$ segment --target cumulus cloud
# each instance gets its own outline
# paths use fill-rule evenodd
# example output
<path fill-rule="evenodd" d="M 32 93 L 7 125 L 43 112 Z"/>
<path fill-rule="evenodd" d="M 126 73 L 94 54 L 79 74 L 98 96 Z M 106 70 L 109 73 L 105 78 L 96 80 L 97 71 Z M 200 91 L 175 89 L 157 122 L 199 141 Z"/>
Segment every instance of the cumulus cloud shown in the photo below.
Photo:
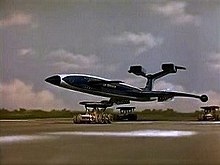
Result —
<path fill-rule="evenodd" d="M 4 18 L 0 20 L 0 27 L 6 27 L 18 25 L 28 25 L 37 26 L 33 24 L 32 19 L 32 15 L 23 13 L 21 12 L 15 12 L 15 13 Z"/>
<path fill-rule="evenodd" d="M 60 71 L 70 71 L 84 72 L 93 70 L 97 70 L 97 69 L 105 71 L 111 71 L 111 72 L 115 71 L 118 66 L 117 64 L 109 64 L 107 68 L 105 65 L 106 64 L 101 63 L 97 55 L 87 55 L 77 54 L 70 52 L 67 51 L 63 49 L 58 49 L 60 50 L 53 51 L 48 54 L 47 57 L 50 61 L 51 65 L 55 68 Z"/>
<path fill-rule="evenodd" d="M 196 25 L 199 25 L 200 23 L 200 18 L 197 16 L 189 14 L 186 11 L 187 4 L 186 2 L 178 1 L 171 1 L 169 2 L 153 4 L 151 7 L 151 9 L 157 13 L 162 15 L 166 17 L 171 19 L 171 21 L 175 24 L 179 24 L 177 25 L 188 23 L 192 23 Z"/>
<path fill-rule="evenodd" d="M 18 56 L 21 57 L 29 57 L 34 55 L 35 53 L 35 51 L 31 48 L 21 48 L 23 49 L 19 49 L 18 52 Z"/>
<path fill-rule="evenodd" d="M 125 32 L 124 32 L 118 36 L 112 36 L 108 38 L 109 43 L 118 44 L 129 46 L 135 46 L 136 48 L 136 55 L 138 55 L 151 49 L 163 43 L 163 39 L 158 37 L 154 37 L 151 33 L 145 33 L 141 32 L 136 34 L 137 33 Z"/>
<path fill-rule="evenodd" d="M 125 79 L 122 81 L 133 86 L 142 87 L 143 88 L 145 86 L 146 82 L 146 80 L 142 78 L 136 78 L 138 77 L 133 78 L 129 78 L 131 77 Z"/>
<path fill-rule="evenodd" d="M 91 69 L 95 67 L 97 67 L 98 57 L 95 55 L 89 55 L 87 56 L 79 54 L 75 54 L 67 51 L 63 49 L 58 49 L 60 50 L 53 51 L 49 53 L 47 57 L 52 60 L 52 65 L 57 68 L 58 68 L 63 71 L 74 70 L 86 70 Z"/>
<path fill-rule="evenodd" d="M 171 83 L 161 80 L 159 81 L 157 81 L 154 83 L 153 90 L 157 90 L 172 91 L 182 91 L 184 92 L 185 90 L 183 86 L 179 85 L 175 85 Z M 147 80 L 146 80 L 142 78 L 127 78 L 123 80 L 125 81 L 123 82 L 125 82 L 132 85 L 140 87 L 144 87 L 146 84 Z"/>
<path fill-rule="evenodd" d="M 27 84 L 18 79 L 15 79 L 14 81 L 8 84 L 0 84 L 0 94 L 2 97 L 0 101 L 0 105 L 4 107 L 5 108 L 42 108 L 42 109 L 63 108 L 64 104 L 62 100 L 58 99 L 49 91 L 48 90 L 36 91 L 33 89 L 33 85 Z"/>
<path fill-rule="evenodd" d="M 208 104 L 213 105 L 218 105 L 219 107 L 220 103 L 220 93 L 215 92 L 215 91 L 210 90 L 206 92 L 205 92 L 209 97 Z"/>
<path fill-rule="evenodd" d="M 155 83 L 154 89 L 156 90 L 160 90 L 173 91 L 180 91 L 184 92 L 184 90 L 185 90 L 183 86 L 179 85 L 175 85 L 171 83 L 164 81 L 159 81 Z"/>

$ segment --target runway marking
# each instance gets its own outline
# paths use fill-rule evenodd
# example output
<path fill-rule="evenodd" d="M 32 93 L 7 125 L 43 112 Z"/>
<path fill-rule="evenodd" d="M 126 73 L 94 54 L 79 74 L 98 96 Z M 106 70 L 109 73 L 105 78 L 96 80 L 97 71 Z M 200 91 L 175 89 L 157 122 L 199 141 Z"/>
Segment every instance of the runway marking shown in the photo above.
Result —
<path fill-rule="evenodd" d="M 190 124 L 202 124 L 200 125 L 209 124 L 220 124 L 220 121 L 196 121 L 192 122 L 187 122 Z"/>
<path fill-rule="evenodd" d="M 47 132 L 39 134 L 31 135 L 21 135 L 1 136 L 0 139 L 0 144 L 7 144 L 24 142 L 31 141 L 48 140 L 58 138 L 58 136 L 75 136 L 79 135 L 84 136 L 97 136 L 116 137 L 179 137 L 192 136 L 197 134 L 196 132 L 192 131 L 186 131 L 166 130 L 140 130 L 138 131 L 116 132 L 105 132 L 107 131 L 101 132 L 96 131 L 86 132 L 79 131 L 73 132 L 66 132 L 68 131 L 60 132 Z"/>
<path fill-rule="evenodd" d="M 15 119 L 17 120 L 0 120 L 0 122 L 28 122 L 30 120 L 19 120 Z"/>
<path fill-rule="evenodd" d="M 76 132 L 52 132 L 47 134 L 54 135 L 74 135 L 91 136 L 102 136 L 119 137 L 180 137 L 196 135 L 197 133 L 193 131 L 185 131 L 167 130 L 141 130 L 139 131 L 120 132 L 84 132 L 80 131 Z"/>
<path fill-rule="evenodd" d="M 56 138 L 51 136 L 45 135 L 13 135 L 11 136 L 1 136 L 0 139 L 0 144 L 9 143 L 16 143 L 30 141 L 36 140 L 36 141 L 40 140 L 44 140 L 54 138 Z"/>

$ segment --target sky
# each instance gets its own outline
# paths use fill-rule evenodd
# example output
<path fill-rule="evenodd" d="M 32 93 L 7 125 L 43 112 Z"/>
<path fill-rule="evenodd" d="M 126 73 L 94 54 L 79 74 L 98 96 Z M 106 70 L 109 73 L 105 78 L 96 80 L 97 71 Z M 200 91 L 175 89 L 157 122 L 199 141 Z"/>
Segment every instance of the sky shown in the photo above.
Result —
<path fill-rule="evenodd" d="M 133 1 L 128 0 L 35 0 L 1 0 L 0 5 L 0 107 L 11 109 L 21 108 L 34 109 L 40 108 L 45 110 L 66 108 L 76 110 L 84 110 L 78 103 L 83 100 L 100 101 L 107 98 L 94 96 L 62 89 L 45 83 L 44 78 L 57 73 L 85 73 L 115 80 L 122 80 L 129 84 L 141 87 L 145 86 L 146 79 L 127 73 L 130 65 L 141 64 L 150 74 L 159 71 L 162 63 L 172 63 L 186 67 L 187 71 L 181 71 L 174 75 L 167 76 L 156 81 L 154 90 L 171 90 L 200 94 L 206 94 L 210 97 L 208 103 L 202 103 L 196 99 L 178 98 L 170 102 L 159 103 L 155 102 L 147 103 L 132 102 L 138 109 L 155 108 L 171 108 L 181 112 L 191 112 L 204 105 L 220 105 L 220 1 L 216 0 L 205 1 L 201 0 L 195 1 L 184 0 L 176 1 L 162 0 L 158 1 L 142 0 Z"/>

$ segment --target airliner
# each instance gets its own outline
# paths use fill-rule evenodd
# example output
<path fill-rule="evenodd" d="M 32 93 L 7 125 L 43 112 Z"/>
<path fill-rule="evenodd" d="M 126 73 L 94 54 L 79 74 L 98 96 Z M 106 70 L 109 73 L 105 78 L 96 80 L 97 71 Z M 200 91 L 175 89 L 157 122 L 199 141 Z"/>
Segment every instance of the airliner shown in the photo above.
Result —
<path fill-rule="evenodd" d="M 168 74 L 177 73 L 178 70 L 184 70 L 187 68 L 180 66 L 176 66 L 171 63 L 167 63 L 162 65 L 162 70 L 156 73 L 152 74 L 146 74 L 145 69 L 141 65 L 137 65 L 131 66 L 128 72 L 146 78 L 147 80 L 146 86 L 143 88 L 139 88 L 125 83 L 125 82 L 118 80 L 112 80 L 96 76 L 85 74 L 56 74 L 46 78 L 45 80 L 46 82 L 59 87 L 88 94 L 100 96 L 110 98 L 108 103 L 114 104 L 112 103 L 119 104 L 128 104 L 132 101 L 144 102 L 155 101 L 162 102 L 172 100 L 176 97 L 180 97 L 193 98 L 198 99 L 203 102 L 208 102 L 208 95 L 198 95 L 190 93 L 172 91 L 158 90 L 153 90 L 154 81 Z"/>

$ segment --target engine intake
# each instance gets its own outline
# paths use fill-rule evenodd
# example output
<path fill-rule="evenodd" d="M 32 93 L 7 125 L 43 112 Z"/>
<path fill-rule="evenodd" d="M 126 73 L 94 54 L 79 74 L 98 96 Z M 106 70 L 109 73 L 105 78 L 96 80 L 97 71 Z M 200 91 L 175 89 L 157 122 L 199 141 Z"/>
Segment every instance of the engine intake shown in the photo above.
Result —
<path fill-rule="evenodd" d="M 136 75 L 146 76 L 146 71 L 142 66 L 138 65 L 139 66 L 130 66 L 130 68 L 128 72 L 131 73 L 135 74 Z"/>
<path fill-rule="evenodd" d="M 162 70 L 170 73 L 176 73 L 177 71 L 177 70 L 174 64 L 162 64 Z"/>

